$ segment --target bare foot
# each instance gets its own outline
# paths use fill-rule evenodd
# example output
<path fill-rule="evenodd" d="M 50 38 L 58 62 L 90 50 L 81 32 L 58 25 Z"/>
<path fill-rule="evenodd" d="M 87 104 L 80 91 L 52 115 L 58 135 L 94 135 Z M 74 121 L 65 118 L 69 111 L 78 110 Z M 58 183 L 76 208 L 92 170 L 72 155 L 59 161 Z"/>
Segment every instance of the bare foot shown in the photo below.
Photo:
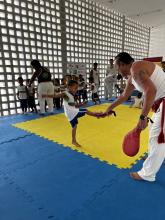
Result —
<path fill-rule="evenodd" d="M 131 178 L 133 178 L 135 180 L 143 180 L 138 174 L 137 172 L 131 172 L 130 174 Z"/>
<path fill-rule="evenodd" d="M 81 147 L 81 145 L 75 141 L 72 141 L 72 144 L 77 147 Z"/>
<path fill-rule="evenodd" d="M 141 158 L 141 159 L 145 161 L 146 160 L 148 156 L 146 155 Z"/>

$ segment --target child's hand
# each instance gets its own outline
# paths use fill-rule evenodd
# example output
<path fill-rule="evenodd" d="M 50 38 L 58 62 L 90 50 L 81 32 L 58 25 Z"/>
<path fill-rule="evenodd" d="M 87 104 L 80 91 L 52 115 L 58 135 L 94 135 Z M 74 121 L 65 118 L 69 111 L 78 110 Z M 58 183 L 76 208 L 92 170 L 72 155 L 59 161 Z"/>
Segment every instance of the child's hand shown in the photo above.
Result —
<path fill-rule="evenodd" d="M 104 113 L 102 112 L 96 113 L 96 117 L 99 118 L 104 118 L 112 114 L 116 117 L 116 115 L 115 111 L 110 111 L 109 113 L 105 112 Z"/>
<path fill-rule="evenodd" d="M 107 113 L 105 113 L 107 117 L 108 116 L 113 114 L 116 118 L 116 112 L 111 110 L 112 111 L 110 111 Z"/>
<path fill-rule="evenodd" d="M 95 112 L 94 115 L 95 113 L 95 117 L 99 118 L 98 119 L 102 117 L 104 117 L 104 113 L 102 112 Z"/>

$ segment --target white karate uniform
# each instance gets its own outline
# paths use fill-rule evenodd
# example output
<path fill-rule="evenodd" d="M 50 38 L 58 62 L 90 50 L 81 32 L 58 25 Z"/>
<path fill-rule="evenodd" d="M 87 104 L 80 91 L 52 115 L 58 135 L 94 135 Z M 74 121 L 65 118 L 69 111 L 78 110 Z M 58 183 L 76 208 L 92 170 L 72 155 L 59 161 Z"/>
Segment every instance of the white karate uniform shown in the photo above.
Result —
<path fill-rule="evenodd" d="M 40 106 L 40 111 L 42 114 L 45 113 L 45 101 L 47 102 L 48 108 L 48 109 L 50 113 L 53 112 L 53 98 L 43 98 L 42 95 L 44 94 L 49 95 L 53 95 L 54 93 L 54 86 L 52 82 L 50 81 L 48 82 L 43 82 L 39 83 L 38 88 L 38 98 Z"/>
<path fill-rule="evenodd" d="M 112 69 L 110 65 L 108 65 L 107 68 L 107 74 L 108 74 L 104 80 L 105 97 L 106 98 L 108 98 L 108 95 L 110 99 L 111 98 L 113 94 L 113 89 L 114 85 L 117 81 L 117 73 L 115 68 L 113 66 Z"/>
<path fill-rule="evenodd" d="M 69 121 L 72 121 L 78 113 L 79 112 L 79 108 L 77 108 L 74 106 L 69 105 L 69 103 L 73 103 L 71 104 L 75 103 L 74 96 L 67 91 L 63 92 L 66 94 L 69 99 L 70 100 L 65 100 L 64 98 L 63 102 L 64 106 L 64 110 L 65 114 Z"/>
<path fill-rule="evenodd" d="M 97 93 L 99 90 L 100 84 L 100 80 L 99 71 L 98 70 L 94 70 L 93 68 L 93 76 L 95 85 L 97 89 Z"/>
<path fill-rule="evenodd" d="M 161 126 L 162 104 L 163 103 L 161 103 L 159 108 L 156 113 L 153 113 L 152 119 L 154 123 L 153 124 L 149 123 L 149 143 L 148 156 L 146 160 L 144 161 L 142 169 L 138 172 L 139 176 L 143 179 L 147 181 L 155 181 L 157 172 L 158 172 L 165 158 L 165 143 L 158 144 L 158 137 L 160 133 L 161 127 Z M 161 68 L 157 64 L 155 68 L 155 69 L 150 78 L 155 86 L 157 90 L 155 98 L 155 101 L 159 99 L 160 98 L 165 97 L 165 74 Z M 136 88 L 138 90 L 142 91 L 142 90 L 132 78 L 132 83 Z M 164 131 L 165 129 L 165 123 L 164 125 Z"/>

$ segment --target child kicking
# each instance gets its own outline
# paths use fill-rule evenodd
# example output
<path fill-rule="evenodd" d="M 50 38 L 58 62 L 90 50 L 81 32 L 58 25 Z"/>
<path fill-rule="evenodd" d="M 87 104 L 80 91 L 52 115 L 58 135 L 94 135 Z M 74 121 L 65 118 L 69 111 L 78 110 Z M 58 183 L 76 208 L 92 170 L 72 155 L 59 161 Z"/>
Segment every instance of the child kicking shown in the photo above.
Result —
<path fill-rule="evenodd" d="M 74 80 L 70 80 L 68 83 L 68 90 L 58 94 L 52 95 L 48 95 L 44 94 L 43 97 L 53 97 L 57 98 L 58 97 L 63 98 L 64 111 L 66 116 L 68 119 L 72 127 L 72 144 L 76 146 L 77 147 L 81 147 L 81 145 L 77 142 L 76 137 L 76 133 L 78 121 L 78 118 L 82 117 L 86 114 L 91 116 L 98 117 L 98 115 L 101 113 L 97 113 L 91 112 L 86 109 L 80 109 L 78 108 L 86 103 L 76 104 L 75 101 L 74 97 L 78 89 L 78 82 Z"/>

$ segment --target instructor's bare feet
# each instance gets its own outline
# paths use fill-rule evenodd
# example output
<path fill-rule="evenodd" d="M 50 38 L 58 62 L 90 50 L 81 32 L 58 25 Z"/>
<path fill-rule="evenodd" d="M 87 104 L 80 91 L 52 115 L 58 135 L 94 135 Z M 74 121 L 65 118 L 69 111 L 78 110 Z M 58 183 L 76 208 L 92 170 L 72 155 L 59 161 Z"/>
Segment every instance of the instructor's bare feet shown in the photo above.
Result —
<path fill-rule="evenodd" d="M 133 178 L 135 180 L 143 180 L 138 174 L 137 172 L 131 172 L 130 174 L 131 178 Z"/>
<path fill-rule="evenodd" d="M 72 141 L 72 144 L 77 147 L 81 147 L 81 145 L 75 141 Z"/>

